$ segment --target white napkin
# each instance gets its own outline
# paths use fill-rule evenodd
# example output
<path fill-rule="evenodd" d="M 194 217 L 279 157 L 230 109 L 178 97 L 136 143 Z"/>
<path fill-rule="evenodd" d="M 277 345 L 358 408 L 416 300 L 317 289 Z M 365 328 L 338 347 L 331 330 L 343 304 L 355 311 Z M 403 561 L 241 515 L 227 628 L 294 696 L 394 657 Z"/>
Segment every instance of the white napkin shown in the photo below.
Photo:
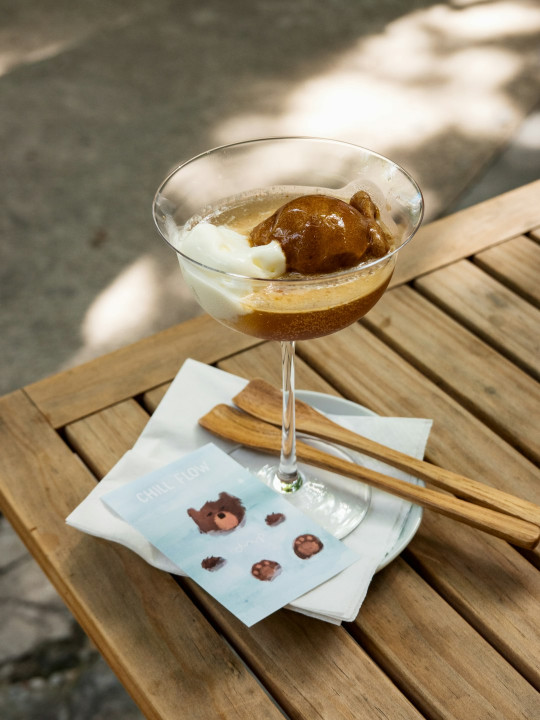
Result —
<path fill-rule="evenodd" d="M 132 449 L 128 451 L 79 506 L 65 519 L 68 524 L 86 533 L 122 544 L 135 552 L 151 565 L 168 572 L 180 575 L 186 574 L 152 545 L 143 535 L 108 509 L 101 499 L 102 495 L 132 480 L 157 469 L 210 442 L 227 451 L 232 450 L 233 444 L 212 435 L 198 425 L 197 420 L 219 402 L 227 403 L 247 384 L 246 380 L 190 359 L 184 364 Z M 373 488 L 370 507 L 362 523 L 342 541 L 361 556 L 357 562 L 330 580 L 299 598 L 287 607 L 302 613 L 337 624 L 355 619 L 373 576 L 403 540 L 400 536 L 413 505 Z M 370 438 L 419 458 L 423 456 L 432 421 L 412 418 L 388 418 L 366 415 L 369 411 L 358 406 L 358 415 L 329 416 L 337 422 Z M 401 478 L 412 480 L 405 474 L 364 456 L 347 451 L 361 464 Z M 343 479 L 353 485 L 356 481 Z"/>

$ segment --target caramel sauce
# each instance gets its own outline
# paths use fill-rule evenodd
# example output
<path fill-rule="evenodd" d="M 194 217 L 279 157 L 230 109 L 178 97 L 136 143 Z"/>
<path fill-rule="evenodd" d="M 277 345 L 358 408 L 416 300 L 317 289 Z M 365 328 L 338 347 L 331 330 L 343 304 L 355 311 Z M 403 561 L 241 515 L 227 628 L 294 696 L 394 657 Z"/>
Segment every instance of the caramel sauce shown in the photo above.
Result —
<path fill-rule="evenodd" d="M 390 270 L 378 286 L 371 292 L 346 303 L 322 309 L 291 312 L 260 310 L 255 310 L 239 316 L 232 322 L 224 323 L 243 333 L 267 340 L 290 341 L 312 339 L 328 335 L 338 331 L 352 324 L 361 318 L 372 308 L 385 292 L 392 275 Z"/>

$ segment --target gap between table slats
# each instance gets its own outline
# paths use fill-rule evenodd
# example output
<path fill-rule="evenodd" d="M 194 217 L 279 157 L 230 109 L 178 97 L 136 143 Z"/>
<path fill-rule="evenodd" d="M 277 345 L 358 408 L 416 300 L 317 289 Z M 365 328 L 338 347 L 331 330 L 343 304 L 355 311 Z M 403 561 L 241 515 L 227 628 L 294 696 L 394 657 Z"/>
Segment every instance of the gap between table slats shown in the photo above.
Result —
<path fill-rule="evenodd" d="M 538 242 L 531 238 L 523 236 L 518 237 L 493 247 L 477 254 L 471 258 L 473 262 L 493 277 L 536 307 L 540 309 L 540 246 Z"/>
<path fill-rule="evenodd" d="M 506 287 L 468 260 L 462 260 L 452 265 L 428 274 L 413 283 L 415 289 L 431 302 L 482 340 L 538 381 L 540 377 L 540 310 Z"/>
<path fill-rule="evenodd" d="M 540 462 L 540 452 L 536 430 L 529 420 L 537 414 L 540 397 L 540 386 L 536 381 L 410 287 L 404 286 L 387 293 L 362 321 L 364 325 L 428 377 L 531 459 Z"/>

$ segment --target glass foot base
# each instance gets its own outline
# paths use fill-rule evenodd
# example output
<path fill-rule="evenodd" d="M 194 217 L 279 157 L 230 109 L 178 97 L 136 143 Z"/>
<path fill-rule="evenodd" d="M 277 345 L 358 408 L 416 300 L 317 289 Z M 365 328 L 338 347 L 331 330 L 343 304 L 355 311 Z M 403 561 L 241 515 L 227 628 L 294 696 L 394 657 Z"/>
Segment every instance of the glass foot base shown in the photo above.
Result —
<path fill-rule="evenodd" d="M 264 464 L 265 458 L 261 454 L 243 447 L 239 447 L 231 452 L 231 456 L 304 513 L 312 518 L 335 537 L 341 539 L 349 534 L 361 523 L 369 508 L 371 497 L 371 490 L 368 486 L 324 470 L 316 469 L 299 463 L 300 485 L 296 490 L 283 491 L 282 484 L 277 475 L 277 464 Z M 322 442 L 312 442 L 318 447 L 350 461 L 350 457 L 340 449 Z"/>

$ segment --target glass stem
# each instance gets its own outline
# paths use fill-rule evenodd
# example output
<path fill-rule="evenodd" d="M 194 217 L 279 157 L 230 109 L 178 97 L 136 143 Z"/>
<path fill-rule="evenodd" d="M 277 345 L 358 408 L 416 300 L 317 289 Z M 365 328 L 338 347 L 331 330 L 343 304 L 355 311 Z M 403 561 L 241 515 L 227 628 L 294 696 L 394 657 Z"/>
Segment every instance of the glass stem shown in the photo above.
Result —
<path fill-rule="evenodd" d="M 279 467 L 277 473 L 280 483 L 282 492 L 293 492 L 301 486 L 302 481 L 298 471 L 296 459 L 295 412 L 295 391 L 294 364 L 295 342 L 285 341 L 281 343 L 282 363 L 282 396 L 283 404 L 282 427 L 282 443 Z"/>

